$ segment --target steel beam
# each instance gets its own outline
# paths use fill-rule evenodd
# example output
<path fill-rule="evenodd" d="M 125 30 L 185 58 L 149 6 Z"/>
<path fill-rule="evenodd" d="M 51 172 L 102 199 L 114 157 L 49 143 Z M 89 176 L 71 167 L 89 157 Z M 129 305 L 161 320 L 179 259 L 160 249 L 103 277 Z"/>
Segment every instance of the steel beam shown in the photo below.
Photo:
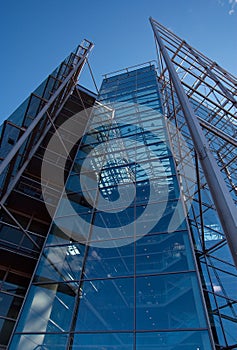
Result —
<path fill-rule="evenodd" d="M 218 128 L 213 125 L 202 118 L 198 116 L 197 117 L 198 121 L 199 120 L 201 126 L 219 137 L 235 147 L 237 147 L 237 141 L 235 138 L 228 135 L 224 132 Z"/>
<path fill-rule="evenodd" d="M 200 65 L 204 68 L 211 78 L 212 79 L 213 79 L 222 91 L 227 98 L 233 103 L 233 105 L 237 107 L 237 102 L 233 96 L 229 91 L 229 90 L 225 88 L 225 87 L 218 78 L 212 71 L 208 66 L 200 57 L 192 48 L 192 47 L 185 42 L 185 46 L 188 48 L 192 55 L 196 58 Z"/>
<path fill-rule="evenodd" d="M 231 196 L 217 164 L 206 140 L 201 127 L 191 105 L 176 71 L 167 51 L 156 26 L 156 21 L 150 18 L 150 22 L 158 45 L 165 62 L 172 82 L 180 104 L 196 150 L 201 165 L 212 196 L 213 200 L 215 206 L 229 246 L 234 262 L 237 268 L 237 209 Z"/>

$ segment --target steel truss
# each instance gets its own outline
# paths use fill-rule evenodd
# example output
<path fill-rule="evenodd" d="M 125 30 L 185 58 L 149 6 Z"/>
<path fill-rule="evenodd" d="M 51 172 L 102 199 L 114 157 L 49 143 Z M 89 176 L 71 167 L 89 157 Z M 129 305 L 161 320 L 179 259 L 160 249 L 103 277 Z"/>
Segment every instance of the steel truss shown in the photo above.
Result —
<path fill-rule="evenodd" d="M 168 125 L 175 125 L 176 129 L 170 127 L 170 136 L 187 209 L 190 226 L 193 236 L 197 260 L 202 278 L 204 294 L 216 345 L 216 349 L 237 349 L 236 337 L 237 331 L 237 306 L 236 287 L 237 275 L 235 265 L 237 266 L 237 173 L 236 169 L 237 149 L 237 122 L 236 109 L 237 79 L 232 75 L 181 39 L 156 21 L 150 18 L 157 46 L 158 64 L 158 76 L 164 112 L 168 120 Z M 185 171 L 186 154 L 193 154 L 195 175 L 193 179 L 187 178 Z M 186 147 L 180 145 L 179 131 L 185 139 Z"/>
<path fill-rule="evenodd" d="M 90 52 L 94 45 L 85 39 L 70 56 L 69 58 L 62 62 L 56 76 L 49 76 L 55 80 L 50 92 L 50 99 L 44 98 L 44 93 L 40 96 L 32 93 L 22 121 L 23 126 L 25 121 L 29 116 L 30 106 L 33 96 L 40 101 L 37 113 L 28 127 L 21 127 L 12 123 L 7 120 L 4 126 L 8 124 L 15 128 L 18 128 L 21 132 L 17 141 L 2 162 L 0 166 L 0 175 L 2 184 L 1 189 L 0 207 L 14 220 L 18 227 L 32 242 L 35 247 L 40 249 L 37 243 L 30 237 L 17 220 L 4 204 L 21 177 L 27 167 L 33 156 L 52 127 L 56 131 L 55 121 L 76 85 L 80 74 Z M 5 127 L 2 131 L 1 142 L 4 138 Z M 17 162 L 18 157 L 21 159 L 20 166 Z M 49 83 L 48 78 L 45 89 Z M 85 107 L 80 96 L 83 107 Z M 78 96 L 80 94 L 77 89 Z"/>

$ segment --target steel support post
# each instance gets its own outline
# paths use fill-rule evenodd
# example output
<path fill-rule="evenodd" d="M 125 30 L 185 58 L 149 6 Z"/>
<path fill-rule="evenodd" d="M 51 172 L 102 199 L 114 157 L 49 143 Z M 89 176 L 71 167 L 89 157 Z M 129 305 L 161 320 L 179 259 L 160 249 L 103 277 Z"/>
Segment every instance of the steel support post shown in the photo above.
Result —
<path fill-rule="evenodd" d="M 193 141 L 194 146 L 201 164 L 208 185 L 224 232 L 235 264 L 237 268 L 237 208 L 230 194 L 214 157 L 209 148 L 208 143 L 204 135 L 201 127 L 186 94 L 173 64 L 158 31 L 156 27 L 156 22 L 150 17 L 150 22 L 161 53 L 163 57 L 180 104 Z"/>

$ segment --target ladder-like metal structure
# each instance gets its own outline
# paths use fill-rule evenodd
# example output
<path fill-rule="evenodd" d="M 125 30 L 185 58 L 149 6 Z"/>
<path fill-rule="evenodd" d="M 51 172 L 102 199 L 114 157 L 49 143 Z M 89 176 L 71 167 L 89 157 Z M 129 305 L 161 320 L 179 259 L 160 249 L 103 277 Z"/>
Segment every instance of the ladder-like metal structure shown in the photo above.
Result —
<path fill-rule="evenodd" d="M 153 30 L 157 47 L 159 85 L 163 100 L 163 108 L 170 130 L 170 136 L 177 167 L 181 182 L 191 231 L 193 235 L 197 259 L 202 278 L 204 293 L 217 349 L 237 349 L 236 337 L 237 327 L 237 300 L 234 285 L 237 281 L 236 267 L 237 263 L 237 173 L 236 169 L 237 149 L 237 122 L 236 109 L 237 79 L 232 75 L 160 24 L 155 20 L 150 18 L 151 25 Z M 190 179 L 185 171 L 186 154 L 192 154 L 194 162 L 194 177 Z M 184 137 L 186 145 L 180 144 L 179 133 Z"/>

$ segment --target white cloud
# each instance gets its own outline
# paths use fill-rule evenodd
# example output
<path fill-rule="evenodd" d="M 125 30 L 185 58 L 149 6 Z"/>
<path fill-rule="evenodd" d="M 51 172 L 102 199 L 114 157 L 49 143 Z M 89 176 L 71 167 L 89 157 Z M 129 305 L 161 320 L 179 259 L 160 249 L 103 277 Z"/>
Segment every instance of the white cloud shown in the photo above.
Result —
<path fill-rule="evenodd" d="M 237 4 L 237 0 L 229 0 L 229 3 L 231 7 L 228 13 L 230 14 L 228 15 L 232 15 L 235 11 L 235 8 Z"/>
<path fill-rule="evenodd" d="M 231 15 L 233 15 L 235 12 L 235 8 L 237 8 L 237 0 L 217 0 L 218 4 L 223 7 L 226 3 L 229 8 L 228 14 Z"/>

